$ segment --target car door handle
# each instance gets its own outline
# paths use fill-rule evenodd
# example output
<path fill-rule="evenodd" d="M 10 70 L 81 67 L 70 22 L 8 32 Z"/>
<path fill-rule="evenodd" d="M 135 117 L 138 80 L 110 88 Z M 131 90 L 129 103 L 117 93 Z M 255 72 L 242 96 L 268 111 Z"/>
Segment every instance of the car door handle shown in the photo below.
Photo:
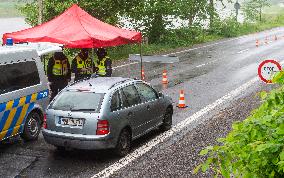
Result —
<path fill-rule="evenodd" d="M 148 104 L 147 109 L 148 110 L 150 110 L 150 106 Z"/>

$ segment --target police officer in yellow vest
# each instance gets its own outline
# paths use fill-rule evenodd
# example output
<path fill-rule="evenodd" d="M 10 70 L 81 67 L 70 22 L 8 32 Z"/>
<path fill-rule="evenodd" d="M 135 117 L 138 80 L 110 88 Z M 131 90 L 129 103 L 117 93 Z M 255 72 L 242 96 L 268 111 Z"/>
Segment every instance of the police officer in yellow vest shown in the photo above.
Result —
<path fill-rule="evenodd" d="M 50 83 L 51 95 L 51 101 L 58 93 L 58 92 L 68 85 L 68 83 L 71 79 L 71 74 L 70 65 L 68 60 L 66 56 L 61 52 L 55 52 L 53 56 L 49 60 L 47 68 L 47 73 L 48 79 Z"/>
<path fill-rule="evenodd" d="M 80 50 L 80 52 L 72 61 L 72 66 L 71 64 L 72 72 L 75 73 L 75 81 L 77 81 L 86 78 L 90 77 L 95 69 L 95 66 L 91 58 L 89 55 L 88 49 L 84 48 Z"/>
<path fill-rule="evenodd" d="M 112 73 L 112 63 L 111 59 L 107 56 L 107 53 L 105 49 L 103 48 L 99 48 L 97 51 L 97 55 L 98 59 L 96 69 L 97 74 L 100 76 L 107 77 L 111 77 Z"/>

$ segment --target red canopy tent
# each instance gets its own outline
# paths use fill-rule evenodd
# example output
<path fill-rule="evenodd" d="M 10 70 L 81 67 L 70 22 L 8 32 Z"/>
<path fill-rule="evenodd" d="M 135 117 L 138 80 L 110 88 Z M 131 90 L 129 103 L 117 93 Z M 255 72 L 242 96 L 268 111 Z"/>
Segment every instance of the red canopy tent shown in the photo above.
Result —
<path fill-rule="evenodd" d="M 140 43 L 142 38 L 141 32 L 132 31 L 123 29 L 110 25 L 99 20 L 93 17 L 83 10 L 76 4 L 69 8 L 62 14 L 50 21 L 32 28 L 16 32 L 11 33 L 7 33 L 3 35 L 3 44 L 5 44 L 7 38 L 13 38 L 15 43 L 20 42 L 49 42 L 62 44 L 69 48 L 97 48 L 104 47 L 117 46 L 132 43 Z"/>

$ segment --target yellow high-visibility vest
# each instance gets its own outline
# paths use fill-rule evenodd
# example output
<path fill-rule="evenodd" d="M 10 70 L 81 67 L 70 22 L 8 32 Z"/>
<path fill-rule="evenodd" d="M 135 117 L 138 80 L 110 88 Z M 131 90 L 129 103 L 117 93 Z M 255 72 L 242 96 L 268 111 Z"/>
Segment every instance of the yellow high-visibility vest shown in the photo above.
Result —
<path fill-rule="evenodd" d="M 106 62 L 107 58 L 110 58 L 106 56 L 107 57 L 104 57 L 100 62 L 99 60 L 98 69 L 98 75 L 102 75 L 102 76 L 106 75 L 106 71 L 105 60 Z"/>
<path fill-rule="evenodd" d="M 67 75 L 68 71 L 67 59 L 66 61 L 66 59 L 64 60 L 55 60 L 54 59 L 55 63 L 53 66 L 53 71 L 52 69 L 53 75 L 62 76 Z"/>
<path fill-rule="evenodd" d="M 93 73 L 92 66 L 92 61 L 89 57 L 85 60 L 81 59 L 78 55 L 76 58 L 77 62 L 77 69 L 82 69 L 84 68 L 88 70 L 84 72 L 82 71 L 81 70 L 80 74 L 91 74 Z"/>

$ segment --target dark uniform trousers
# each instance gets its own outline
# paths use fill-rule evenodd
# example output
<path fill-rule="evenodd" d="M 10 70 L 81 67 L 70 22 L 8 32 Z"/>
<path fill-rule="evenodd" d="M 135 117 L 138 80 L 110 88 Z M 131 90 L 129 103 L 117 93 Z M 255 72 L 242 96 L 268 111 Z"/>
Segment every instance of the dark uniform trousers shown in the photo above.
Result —
<path fill-rule="evenodd" d="M 63 81 L 59 80 L 55 80 L 57 81 L 54 81 L 50 83 L 51 95 L 51 100 L 63 89 L 68 85 L 68 81 L 66 80 L 61 80 Z"/>

